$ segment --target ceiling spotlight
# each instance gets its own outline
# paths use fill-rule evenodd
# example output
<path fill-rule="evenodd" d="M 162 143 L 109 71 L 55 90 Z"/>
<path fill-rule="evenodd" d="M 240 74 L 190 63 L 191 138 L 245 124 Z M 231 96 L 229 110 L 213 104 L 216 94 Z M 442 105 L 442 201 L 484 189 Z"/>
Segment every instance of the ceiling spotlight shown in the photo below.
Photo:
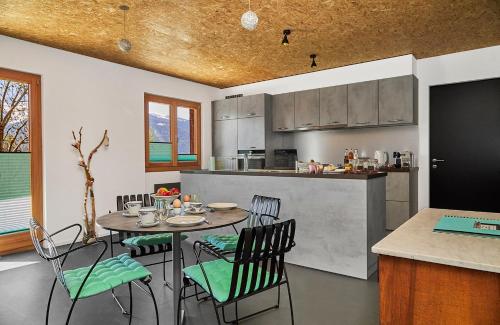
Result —
<path fill-rule="evenodd" d="M 284 30 L 283 31 L 283 35 L 284 35 L 281 43 L 282 45 L 287 46 L 289 45 L 288 37 L 287 36 L 291 34 L 291 30 L 290 29 L 286 29 Z"/>
<path fill-rule="evenodd" d="M 249 1 L 249 7 L 248 11 L 244 13 L 241 17 L 241 26 L 247 30 L 252 31 L 256 29 L 259 20 L 257 14 L 250 9 L 250 0 Z"/>
<path fill-rule="evenodd" d="M 311 64 L 311 68 L 313 68 L 317 67 L 316 60 L 315 62 L 316 54 L 311 54 L 310 57 L 312 60 Z"/>
<path fill-rule="evenodd" d="M 129 8 L 127 5 L 121 5 L 120 4 L 119 9 L 123 11 L 123 38 L 118 41 L 118 46 L 121 51 L 126 53 L 130 51 L 132 47 L 131 43 L 126 37 L 126 15 Z"/>

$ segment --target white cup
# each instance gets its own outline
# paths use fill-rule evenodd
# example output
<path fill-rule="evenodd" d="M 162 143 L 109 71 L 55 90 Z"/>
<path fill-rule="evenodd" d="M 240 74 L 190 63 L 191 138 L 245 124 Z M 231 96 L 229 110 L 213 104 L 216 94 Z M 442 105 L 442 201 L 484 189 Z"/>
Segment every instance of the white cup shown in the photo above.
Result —
<path fill-rule="evenodd" d="M 191 202 L 183 202 L 185 208 L 189 208 L 191 204 Z"/>
<path fill-rule="evenodd" d="M 140 209 L 141 209 L 142 203 L 141 201 L 130 201 L 126 203 L 125 204 L 125 208 L 130 215 L 137 215 Z"/>
<path fill-rule="evenodd" d="M 146 208 L 141 208 L 138 212 L 140 220 L 143 225 L 147 225 L 155 223 L 156 219 L 155 212 L 156 214 L 156 209 L 153 207 L 144 207 Z"/>
<path fill-rule="evenodd" d="M 174 215 L 179 215 L 181 212 L 181 208 L 173 208 L 173 211 Z"/>

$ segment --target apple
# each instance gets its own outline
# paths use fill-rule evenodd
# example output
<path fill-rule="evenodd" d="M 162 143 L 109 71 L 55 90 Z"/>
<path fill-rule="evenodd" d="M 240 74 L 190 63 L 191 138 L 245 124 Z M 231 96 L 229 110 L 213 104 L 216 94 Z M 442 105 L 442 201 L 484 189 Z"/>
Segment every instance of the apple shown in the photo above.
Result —
<path fill-rule="evenodd" d="M 172 203 L 172 206 L 175 208 L 181 208 L 181 201 L 179 199 L 175 199 Z"/>
<path fill-rule="evenodd" d="M 175 195 L 180 194 L 180 190 L 178 188 L 174 187 L 169 190 L 173 193 L 171 194 Z"/>
<path fill-rule="evenodd" d="M 191 197 L 189 196 L 191 195 L 186 194 L 185 196 L 184 194 L 183 201 L 186 202 L 190 202 Z"/>

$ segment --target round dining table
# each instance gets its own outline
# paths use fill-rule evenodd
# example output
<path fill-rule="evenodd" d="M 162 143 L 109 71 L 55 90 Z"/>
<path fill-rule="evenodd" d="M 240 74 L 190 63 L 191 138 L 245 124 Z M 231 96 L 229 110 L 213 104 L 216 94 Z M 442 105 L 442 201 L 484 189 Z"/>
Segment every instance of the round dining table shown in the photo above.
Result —
<path fill-rule="evenodd" d="M 180 303 L 178 303 L 182 280 L 181 273 L 181 233 L 202 231 L 229 226 L 239 223 L 247 219 L 248 215 L 248 211 L 238 208 L 228 210 L 208 211 L 202 215 L 207 219 L 204 223 L 194 226 L 185 227 L 171 226 L 161 221 L 159 225 L 152 227 L 141 227 L 138 225 L 139 217 L 127 217 L 123 215 L 123 211 L 114 212 L 98 217 L 96 221 L 98 225 L 105 229 L 120 232 L 133 232 L 145 234 L 166 233 L 172 233 L 172 249 L 173 299 L 173 324 L 177 324 L 177 315 L 180 315 L 182 324 L 184 313 L 183 309 L 178 313 L 177 309 Z"/>

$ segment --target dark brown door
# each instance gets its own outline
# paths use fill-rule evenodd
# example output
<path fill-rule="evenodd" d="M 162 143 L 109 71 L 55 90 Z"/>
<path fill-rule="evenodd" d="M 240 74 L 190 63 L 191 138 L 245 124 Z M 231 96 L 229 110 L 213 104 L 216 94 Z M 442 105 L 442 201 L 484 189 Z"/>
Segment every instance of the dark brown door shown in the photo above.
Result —
<path fill-rule="evenodd" d="M 430 87 L 430 207 L 435 208 L 442 208 L 496 212 L 500 212 L 500 78 Z"/>

